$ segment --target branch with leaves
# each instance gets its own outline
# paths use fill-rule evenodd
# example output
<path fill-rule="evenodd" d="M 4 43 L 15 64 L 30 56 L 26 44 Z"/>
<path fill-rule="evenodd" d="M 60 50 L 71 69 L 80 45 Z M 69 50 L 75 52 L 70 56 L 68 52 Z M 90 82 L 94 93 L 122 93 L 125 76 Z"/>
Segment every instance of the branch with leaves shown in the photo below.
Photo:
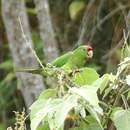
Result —
<path fill-rule="evenodd" d="M 130 121 L 129 119 L 130 113 L 128 104 L 130 92 L 129 85 L 130 87 L 130 58 L 128 57 L 123 59 L 123 60 L 119 65 L 116 74 L 105 74 L 100 78 L 96 71 L 90 68 L 84 68 L 78 69 L 84 71 L 79 71 L 70 76 L 62 70 L 63 73 L 59 73 L 60 76 L 56 75 L 58 83 L 58 87 L 53 89 L 49 89 L 43 92 L 30 108 L 31 112 L 31 130 L 36 130 L 42 121 L 42 128 L 48 130 L 67 130 L 69 129 L 74 130 L 85 129 L 89 130 L 90 128 L 94 130 L 95 128 L 99 130 L 109 129 L 113 129 L 115 125 L 118 130 L 123 130 L 119 126 L 126 130 L 130 128 L 129 124 L 126 123 Z M 68 86 L 62 94 L 58 94 L 60 87 L 65 88 L 65 86 Z M 67 80 L 66 84 L 62 84 L 66 78 L 62 77 L 68 77 L 73 85 L 71 85 Z M 71 121 L 71 126 L 66 124 L 67 120 Z M 68 76 L 61 75 L 63 74 Z M 61 70 L 60 68 L 57 69 Z"/>

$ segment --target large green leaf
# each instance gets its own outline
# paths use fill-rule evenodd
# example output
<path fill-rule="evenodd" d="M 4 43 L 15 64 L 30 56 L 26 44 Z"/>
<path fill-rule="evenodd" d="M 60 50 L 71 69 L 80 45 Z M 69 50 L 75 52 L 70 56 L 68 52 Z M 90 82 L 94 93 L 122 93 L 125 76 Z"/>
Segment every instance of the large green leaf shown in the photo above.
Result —
<path fill-rule="evenodd" d="M 99 78 L 99 75 L 94 69 L 85 67 L 85 68 L 80 69 L 79 72 L 78 72 L 75 74 L 73 79 L 76 84 L 81 85 L 90 85 L 91 84 Z"/>
<path fill-rule="evenodd" d="M 59 130 L 60 128 L 63 129 L 64 121 L 69 111 L 73 108 L 77 106 L 77 98 L 78 100 L 77 96 L 73 95 L 71 95 L 62 100 L 62 102 L 58 105 L 57 103 L 57 108 L 53 111 L 48 114 L 48 121 L 50 126 L 50 130 L 51 129 Z"/>
<path fill-rule="evenodd" d="M 84 119 L 86 122 L 83 121 L 80 122 L 80 125 L 78 127 L 72 128 L 68 130 L 103 130 L 100 126 L 98 122 L 92 116 L 88 116 Z M 87 123 L 86 122 L 87 122 Z"/>
<path fill-rule="evenodd" d="M 48 122 L 44 122 L 44 124 L 42 124 L 36 129 L 39 130 L 50 130 Z"/>
<path fill-rule="evenodd" d="M 70 92 L 74 93 L 80 96 L 85 100 L 92 106 L 94 107 L 95 111 L 100 112 L 98 113 L 102 113 L 102 109 L 100 108 L 98 102 L 99 104 L 99 101 L 97 95 L 97 90 L 98 88 L 91 86 L 82 86 L 84 87 L 76 88 L 77 87 L 70 88 Z"/>
<path fill-rule="evenodd" d="M 91 116 L 87 116 L 85 119 L 88 123 L 86 129 L 83 130 L 103 130 L 103 129 L 99 124 L 97 121 L 98 120 L 94 120 L 96 119 Z"/>
<path fill-rule="evenodd" d="M 97 79 L 93 84 L 94 87 L 95 85 L 95 87 L 100 89 L 100 93 L 102 93 L 107 86 L 110 79 L 110 75 L 108 74 L 104 74 L 101 78 Z"/>
<path fill-rule="evenodd" d="M 117 130 L 130 130 L 130 110 L 126 110 L 122 109 L 123 110 L 120 109 L 118 110 L 115 111 L 115 109 L 111 116 L 111 118 L 115 125 Z"/>
<path fill-rule="evenodd" d="M 29 109 L 31 110 L 31 116 L 35 115 L 36 112 L 43 108 L 45 102 L 51 97 L 55 97 L 57 93 L 56 89 L 46 89 L 48 90 L 44 90 L 40 95 L 38 99 L 33 103 Z M 34 113 L 34 114 L 33 115 L 33 113 Z"/>
<path fill-rule="evenodd" d="M 58 98 L 54 98 L 56 96 L 56 92 L 55 89 L 51 89 L 47 90 L 41 94 L 36 102 L 34 102 L 30 108 L 31 110 L 31 130 L 36 130 L 40 123 L 41 122 L 43 121 L 43 125 L 45 121 L 48 121 L 50 129 L 61 130 L 62 130 L 64 123 L 64 121 L 69 111 L 73 108 L 77 106 L 77 101 L 78 97 L 75 95 L 69 95 L 65 97 L 60 99 Z M 50 98 L 50 97 L 54 97 L 52 98 L 54 99 Z"/>
<path fill-rule="evenodd" d="M 48 114 L 49 113 L 54 112 L 54 110 L 58 109 L 60 103 L 61 105 L 62 101 L 61 99 L 48 99 L 48 100 L 40 102 L 42 103 L 42 105 L 40 105 L 39 109 L 34 109 L 36 110 L 34 114 L 34 112 L 32 112 L 33 116 L 31 116 L 31 130 L 36 130 L 36 129 L 42 120 L 44 124 L 44 120 L 45 122 Z M 38 105 L 40 104 L 35 104 Z M 41 100 L 37 100 L 39 101 Z M 39 103 L 41 103 L 39 102 L 37 102 Z"/>
<path fill-rule="evenodd" d="M 39 99 L 47 99 L 51 97 L 56 97 L 57 91 L 56 89 L 48 89 L 46 90 L 45 90 L 40 94 Z"/>
<path fill-rule="evenodd" d="M 86 105 L 86 108 L 90 114 L 91 114 L 94 119 L 95 117 L 95 119 L 102 128 L 100 119 L 95 109 L 89 105 Z"/>
<path fill-rule="evenodd" d="M 30 108 L 31 112 L 30 114 L 31 122 L 31 130 L 36 130 L 36 128 L 37 128 L 39 124 L 42 120 L 47 114 L 45 111 L 47 110 L 45 109 L 49 110 L 49 107 L 52 107 L 50 106 L 49 105 L 51 101 L 52 100 L 48 98 L 53 97 L 57 96 L 56 95 L 56 90 L 54 89 L 49 89 L 44 91 L 40 94 L 40 95 L 37 101 L 36 101 L 32 104 Z"/>

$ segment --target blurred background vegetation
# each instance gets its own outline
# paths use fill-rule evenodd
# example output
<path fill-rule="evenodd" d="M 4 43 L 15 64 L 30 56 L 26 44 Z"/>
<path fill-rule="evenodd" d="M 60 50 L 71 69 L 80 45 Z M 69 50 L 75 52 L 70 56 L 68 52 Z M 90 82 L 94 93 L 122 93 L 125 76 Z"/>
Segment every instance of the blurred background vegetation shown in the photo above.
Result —
<path fill-rule="evenodd" d="M 15 71 L 16 67 L 21 68 L 27 67 L 28 68 L 35 67 L 30 63 L 32 60 L 28 61 L 29 63 L 20 66 L 17 61 L 17 59 L 21 60 L 23 57 L 26 61 L 26 50 L 24 54 L 18 55 L 23 48 L 23 52 L 25 48 L 20 46 L 26 45 L 24 39 L 21 39 L 22 33 L 20 29 L 19 23 L 16 23 L 18 16 L 20 16 L 23 27 L 25 31 L 25 35 L 29 38 L 31 33 L 31 39 L 35 50 L 38 56 L 41 60 L 44 65 L 49 62 L 58 56 L 64 53 L 73 49 L 82 44 L 90 44 L 94 49 L 94 58 L 86 65 L 92 67 L 96 69 L 101 75 L 107 72 L 115 72 L 115 69 L 120 60 L 120 48 L 124 42 L 122 41 L 123 35 L 123 29 L 129 31 L 130 23 L 129 9 L 130 7 L 130 0 L 47 0 L 24 0 L 26 1 L 20 0 L 0 0 L 0 6 L 1 10 L 0 15 L 0 130 L 3 130 L 14 123 L 14 115 L 13 111 L 20 111 L 24 108 L 28 108 L 28 104 L 33 102 L 25 98 L 24 91 L 26 91 L 27 96 L 31 88 L 26 90 L 21 90 L 22 85 L 20 85 L 19 77 Z M 14 50 L 17 44 L 21 50 L 15 52 Z M 27 15 L 27 19 L 25 16 L 22 20 L 22 13 Z M 26 28 L 30 28 L 28 30 L 30 34 L 26 34 Z M 54 51 L 50 51 L 48 47 L 54 48 Z M 33 101 L 37 98 L 38 93 L 34 96 Z M 44 83 L 43 88 L 44 90 L 46 87 L 46 83 Z M 31 51 L 27 53 L 28 54 L 33 55 Z M 25 23 L 29 23 L 28 25 L 24 27 Z M 21 35 L 16 35 L 19 33 Z M 38 91 L 34 89 L 33 91 Z"/>

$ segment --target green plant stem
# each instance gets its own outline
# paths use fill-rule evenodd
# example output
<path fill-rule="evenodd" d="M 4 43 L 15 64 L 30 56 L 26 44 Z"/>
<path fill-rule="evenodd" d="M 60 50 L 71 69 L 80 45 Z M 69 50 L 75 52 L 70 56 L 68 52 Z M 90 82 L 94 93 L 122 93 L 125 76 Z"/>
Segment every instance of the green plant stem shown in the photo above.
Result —
<path fill-rule="evenodd" d="M 113 106 L 115 106 L 119 105 L 120 100 L 121 98 L 121 94 L 124 90 L 126 86 L 124 84 L 120 89 L 117 94 L 117 96 L 113 104 Z M 109 127 L 108 130 L 114 130 L 115 128 L 112 122 L 111 122 Z M 110 115 L 109 114 L 109 116 L 110 116 Z"/>
<path fill-rule="evenodd" d="M 115 100 L 113 104 L 113 106 L 117 106 L 118 105 L 121 98 L 121 94 L 124 90 L 125 89 L 125 85 L 123 86 L 122 86 L 120 90 L 119 90 Z"/>

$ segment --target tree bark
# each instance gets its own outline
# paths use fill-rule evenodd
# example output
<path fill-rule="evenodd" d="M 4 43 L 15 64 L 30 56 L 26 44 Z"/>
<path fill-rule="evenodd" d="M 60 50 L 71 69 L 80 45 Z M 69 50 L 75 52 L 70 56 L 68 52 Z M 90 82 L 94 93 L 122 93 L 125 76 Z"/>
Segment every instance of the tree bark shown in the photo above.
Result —
<path fill-rule="evenodd" d="M 33 49 L 33 44 L 31 38 L 30 30 L 29 27 L 28 20 L 24 3 L 24 0 L 2 0 L 2 10 L 3 20 L 5 25 L 7 36 L 9 43 L 10 50 L 15 64 L 17 68 L 34 67 L 38 67 L 38 63 L 36 59 L 32 53 L 29 47 L 25 42 L 25 38 L 24 40 L 20 27 L 20 24 L 18 20 L 18 17 L 20 17 L 23 24 L 23 29 L 25 33 L 25 34 L 30 42 L 29 44 Z M 41 90 L 45 89 L 42 78 L 41 76 L 28 73 L 20 72 L 16 72 L 17 77 L 19 82 L 21 91 L 24 97 L 26 106 L 29 107 L 32 103 L 37 97 L 41 91 Z"/>
<path fill-rule="evenodd" d="M 44 49 L 45 57 L 47 61 L 47 62 L 51 62 L 53 60 L 57 57 L 58 57 L 59 53 L 58 46 L 57 42 L 55 38 L 55 32 L 54 32 L 52 23 L 50 13 L 49 5 L 48 0 L 34 0 L 36 7 L 39 23 L 39 26 L 41 38 L 43 41 L 44 45 Z"/>
<path fill-rule="evenodd" d="M 129 43 L 130 41 L 130 11 L 129 9 L 128 14 L 126 18 L 126 29 L 128 33 L 129 31 Z"/>

